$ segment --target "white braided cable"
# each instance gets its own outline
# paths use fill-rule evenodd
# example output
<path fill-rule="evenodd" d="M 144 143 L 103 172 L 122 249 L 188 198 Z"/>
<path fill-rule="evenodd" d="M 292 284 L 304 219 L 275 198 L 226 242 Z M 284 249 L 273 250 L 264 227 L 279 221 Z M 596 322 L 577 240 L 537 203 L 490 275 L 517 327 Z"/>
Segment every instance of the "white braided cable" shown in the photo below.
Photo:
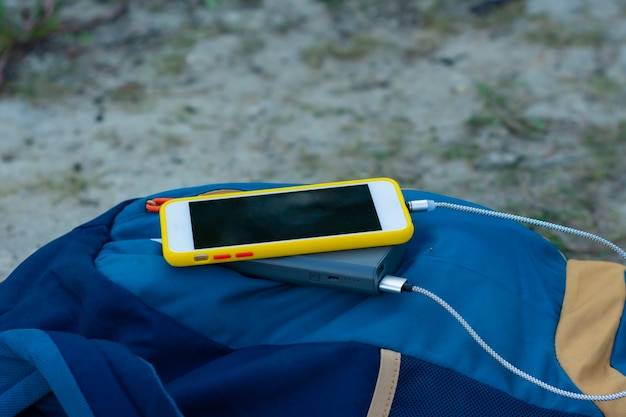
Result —
<path fill-rule="evenodd" d="M 412 292 L 421 294 L 428 297 L 437 303 L 442 307 L 459 322 L 480 347 L 484 350 L 505 368 L 516 375 L 538 386 L 543 389 L 558 395 L 578 400 L 599 401 L 610 401 L 626 397 L 626 391 L 619 392 L 605 395 L 588 395 L 564 390 L 549 384 L 521 370 L 509 362 L 501 356 L 489 345 L 485 342 L 462 316 L 455 309 L 439 296 L 423 288 L 413 285 L 411 289 Z"/>
<path fill-rule="evenodd" d="M 499 218 L 525 223 L 558 231 L 589 239 L 610 248 L 626 261 L 626 252 L 618 246 L 611 242 L 597 235 L 591 233 L 568 227 L 519 215 L 478 208 L 464 205 L 445 202 L 441 202 L 435 201 L 433 207 L 450 209 Z"/>
<path fill-rule="evenodd" d="M 577 400 L 600 401 L 610 401 L 626 397 L 626 390 L 606 395 L 588 395 L 564 390 L 546 383 L 516 367 L 501 356 L 483 340 L 462 316 L 442 298 L 423 288 L 413 285 L 410 291 L 427 296 L 441 306 L 459 322 L 479 346 L 510 372 L 552 393 Z M 558 231 L 589 239 L 610 248 L 626 260 L 626 251 L 613 243 L 601 237 L 591 233 L 560 225 L 523 216 L 473 207 L 464 205 L 445 202 L 438 202 L 430 200 L 416 200 L 407 202 L 407 206 L 411 212 L 424 211 L 430 211 L 436 208 L 445 208 L 525 223 Z"/>

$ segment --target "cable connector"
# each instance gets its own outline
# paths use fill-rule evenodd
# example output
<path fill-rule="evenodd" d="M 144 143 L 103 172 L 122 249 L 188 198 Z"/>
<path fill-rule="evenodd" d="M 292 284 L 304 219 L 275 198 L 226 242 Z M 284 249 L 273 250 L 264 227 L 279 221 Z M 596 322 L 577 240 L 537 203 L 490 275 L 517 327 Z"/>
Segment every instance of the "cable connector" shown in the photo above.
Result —
<path fill-rule="evenodd" d="M 409 283 L 407 279 L 405 278 L 390 275 L 386 275 L 388 276 L 383 277 L 379 283 L 378 291 L 392 293 L 412 292 L 413 284 Z"/>
<path fill-rule="evenodd" d="M 436 207 L 435 201 L 431 200 L 413 200 L 408 202 L 407 200 L 406 205 L 410 213 L 419 212 L 426 212 L 434 210 Z"/>

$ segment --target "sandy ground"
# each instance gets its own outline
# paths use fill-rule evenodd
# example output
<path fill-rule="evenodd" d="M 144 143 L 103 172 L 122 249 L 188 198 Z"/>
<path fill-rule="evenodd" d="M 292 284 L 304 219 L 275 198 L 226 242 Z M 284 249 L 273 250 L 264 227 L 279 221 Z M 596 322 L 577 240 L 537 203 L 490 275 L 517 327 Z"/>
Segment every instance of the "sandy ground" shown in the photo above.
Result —
<path fill-rule="evenodd" d="M 407 1 L 368 2 L 364 1 L 178 1 L 136 0 L 121 18 L 81 34 L 58 36 L 30 51 L 9 69 L 10 80 L 0 98 L 0 280 L 37 248 L 123 200 L 174 188 L 217 182 L 315 182 L 385 175 L 397 179 L 403 187 L 423 189 L 592 231 L 626 247 L 626 50 L 626 6 L 619 0 L 508 1 L 504 6 L 482 7 L 499 2 Z M 548 237 L 573 257 L 615 259 L 607 250 L 582 240 L 548 233 Z M 103 13 L 113 2 L 68 0 L 60 15 L 62 19 L 84 19 Z"/>

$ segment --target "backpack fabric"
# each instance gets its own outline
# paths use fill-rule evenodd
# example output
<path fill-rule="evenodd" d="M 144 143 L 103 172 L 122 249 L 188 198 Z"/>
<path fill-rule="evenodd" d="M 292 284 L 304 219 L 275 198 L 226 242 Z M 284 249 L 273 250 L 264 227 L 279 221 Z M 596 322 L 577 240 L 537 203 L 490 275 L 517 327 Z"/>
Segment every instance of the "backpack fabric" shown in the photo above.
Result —
<path fill-rule="evenodd" d="M 180 268 L 170 267 L 162 257 L 158 214 L 145 211 L 147 197 L 122 203 L 38 250 L 0 284 L 0 416 L 398 416 L 625 416 L 624 400 L 591 403 L 554 394 L 509 372 L 484 351 L 448 313 L 433 301 L 417 293 L 370 296 L 321 288 L 313 288 L 247 277 L 220 265 Z M 396 274 L 440 296 L 455 308 L 488 344 L 505 359 L 536 378 L 567 391 L 604 394 L 626 389 L 626 337 L 621 319 L 624 303 L 624 266 L 606 262 L 568 261 L 553 244 L 516 222 L 439 209 L 411 215 L 416 229 Z M 274 187 L 278 184 L 249 183 L 208 185 L 159 193 L 157 197 L 191 196 L 223 188 L 247 190 Z M 405 198 L 460 202 L 451 198 L 415 190 L 404 190 Z"/>

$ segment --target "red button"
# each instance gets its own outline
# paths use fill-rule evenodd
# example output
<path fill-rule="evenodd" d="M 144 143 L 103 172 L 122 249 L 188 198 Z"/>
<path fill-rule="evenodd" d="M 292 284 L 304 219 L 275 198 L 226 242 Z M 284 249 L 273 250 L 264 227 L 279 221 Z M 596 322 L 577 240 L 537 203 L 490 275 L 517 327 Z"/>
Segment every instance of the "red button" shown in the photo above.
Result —
<path fill-rule="evenodd" d="M 235 256 L 237 258 L 250 257 L 254 255 L 253 252 L 249 251 L 251 252 L 244 252 L 236 253 Z"/>
<path fill-rule="evenodd" d="M 213 258 L 215 260 L 220 260 L 227 259 L 231 258 L 231 254 L 217 254 L 219 255 L 214 255 Z"/>

